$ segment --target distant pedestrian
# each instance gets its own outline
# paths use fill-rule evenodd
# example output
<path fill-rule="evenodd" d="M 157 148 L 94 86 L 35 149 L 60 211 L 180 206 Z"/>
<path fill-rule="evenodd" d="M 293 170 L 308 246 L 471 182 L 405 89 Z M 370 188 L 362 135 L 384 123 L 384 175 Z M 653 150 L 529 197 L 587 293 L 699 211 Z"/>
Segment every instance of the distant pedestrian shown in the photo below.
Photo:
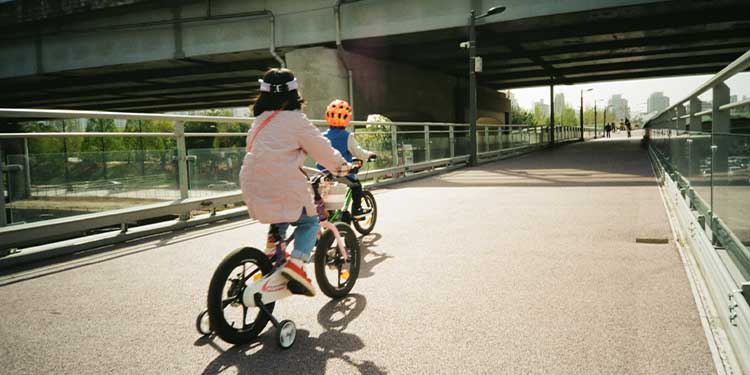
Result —
<path fill-rule="evenodd" d="M 625 118 L 625 124 L 627 131 L 627 135 L 629 139 L 631 136 L 631 124 L 628 118 Z"/>
<path fill-rule="evenodd" d="M 612 129 L 611 125 L 610 124 L 606 124 L 605 127 L 605 136 L 606 138 L 610 138 L 611 137 L 610 133 Z"/>

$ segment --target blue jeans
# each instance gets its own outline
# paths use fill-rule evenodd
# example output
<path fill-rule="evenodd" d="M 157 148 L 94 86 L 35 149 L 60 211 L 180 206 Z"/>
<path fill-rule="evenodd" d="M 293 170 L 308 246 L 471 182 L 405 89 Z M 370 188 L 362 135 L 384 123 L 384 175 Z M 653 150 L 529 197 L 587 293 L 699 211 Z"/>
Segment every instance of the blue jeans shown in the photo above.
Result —
<path fill-rule="evenodd" d="M 312 251 L 317 239 L 317 233 L 320 227 L 319 219 L 317 215 L 312 216 L 308 216 L 304 207 L 299 219 L 295 222 L 291 223 L 283 223 L 271 224 L 277 228 L 281 237 L 285 239 L 287 230 L 290 224 L 296 227 L 294 231 L 294 249 L 290 256 L 306 262 L 310 261 Z"/>

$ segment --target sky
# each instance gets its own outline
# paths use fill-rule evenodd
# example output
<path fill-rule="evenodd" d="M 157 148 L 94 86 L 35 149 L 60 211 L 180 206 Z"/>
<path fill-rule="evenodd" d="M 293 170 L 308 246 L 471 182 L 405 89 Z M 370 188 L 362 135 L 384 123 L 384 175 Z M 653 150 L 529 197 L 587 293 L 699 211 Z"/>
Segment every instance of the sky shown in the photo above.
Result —
<path fill-rule="evenodd" d="M 593 87 L 593 91 L 583 93 L 584 97 L 584 107 L 593 106 L 595 100 L 603 99 L 598 105 L 604 105 L 612 95 L 621 94 L 628 102 L 631 111 L 631 115 L 646 112 L 646 102 L 651 93 L 659 91 L 670 98 L 670 105 L 683 99 L 699 86 L 709 80 L 713 75 L 701 75 L 677 77 L 604 82 L 566 86 L 555 86 L 555 96 L 560 92 L 564 93 L 566 103 L 570 106 L 577 109 L 580 102 L 580 90 L 586 90 Z M 543 99 L 546 105 L 550 103 L 550 91 L 548 86 L 510 90 L 521 107 L 529 110 L 533 110 L 533 103 Z M 743 95 L 750 97 L 750 73 L 740 73 L 727 81 L 731 95 L 738 95 L 738 100 L 742 99 Z M 699 97 L 703 100 L 710 100 L 712 92 L 708 91 Z"/>

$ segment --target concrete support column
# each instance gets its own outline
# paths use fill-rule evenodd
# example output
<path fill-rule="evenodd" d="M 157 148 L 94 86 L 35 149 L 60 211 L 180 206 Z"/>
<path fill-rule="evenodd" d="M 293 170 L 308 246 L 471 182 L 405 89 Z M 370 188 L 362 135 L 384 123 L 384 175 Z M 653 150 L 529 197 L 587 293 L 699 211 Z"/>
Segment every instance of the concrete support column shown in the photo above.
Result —
<path fill-rule="evenodd" d="M 338 50 L 319 47 L 314 48 L 298 49 L 290 52 L 285 55 L 287 66 L 294 71 L 299 84 L 300 93 L 305 100 L 304 111 L 310 119 L 324 119 L 325 108 L 333 99 L 344 99 L 348 98 L 349 83 L 348 72 L 338 56 Z M 359 114 L 364 113 L 357 108 L 353 109 Z"/>
<path fill-rule="evenodd" d="M 333 99 L 350 97 L 349 72 L 345 66 L 353 67 L 351 72 L 353 107 L 356 120 L 365 120 L 368 114 L 381 114 L 395 121 L 422 122 L 468 122 L 468 100 L 466 80 L 405 64 L 391 61 L 379 60 L 351 52 L 322 47 L 296 49 L 285 54 L 287 66 L 294 71 L 299 82 L 300 92 L 306 102 L 304 110 L 310 119 L 319 119 L 323 117 L 327 104 Z M 489 88 L 479 86 L 477 90 L 478 117 L 491 117 L 501 123 L 510 111 L 510 102 L 503 94 Z"/>

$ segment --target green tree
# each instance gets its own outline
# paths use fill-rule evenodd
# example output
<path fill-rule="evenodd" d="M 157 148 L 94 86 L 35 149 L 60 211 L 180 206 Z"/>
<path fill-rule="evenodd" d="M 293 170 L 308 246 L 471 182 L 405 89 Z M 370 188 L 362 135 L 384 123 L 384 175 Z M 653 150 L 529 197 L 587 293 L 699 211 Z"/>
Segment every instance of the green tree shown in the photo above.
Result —
<path fill-rule="evenodd" d="M 520 107 L 517 102 L 512 102 L 511 109 L 511 123 L 518 125 L 534 125 L 534 114 Z"/>

